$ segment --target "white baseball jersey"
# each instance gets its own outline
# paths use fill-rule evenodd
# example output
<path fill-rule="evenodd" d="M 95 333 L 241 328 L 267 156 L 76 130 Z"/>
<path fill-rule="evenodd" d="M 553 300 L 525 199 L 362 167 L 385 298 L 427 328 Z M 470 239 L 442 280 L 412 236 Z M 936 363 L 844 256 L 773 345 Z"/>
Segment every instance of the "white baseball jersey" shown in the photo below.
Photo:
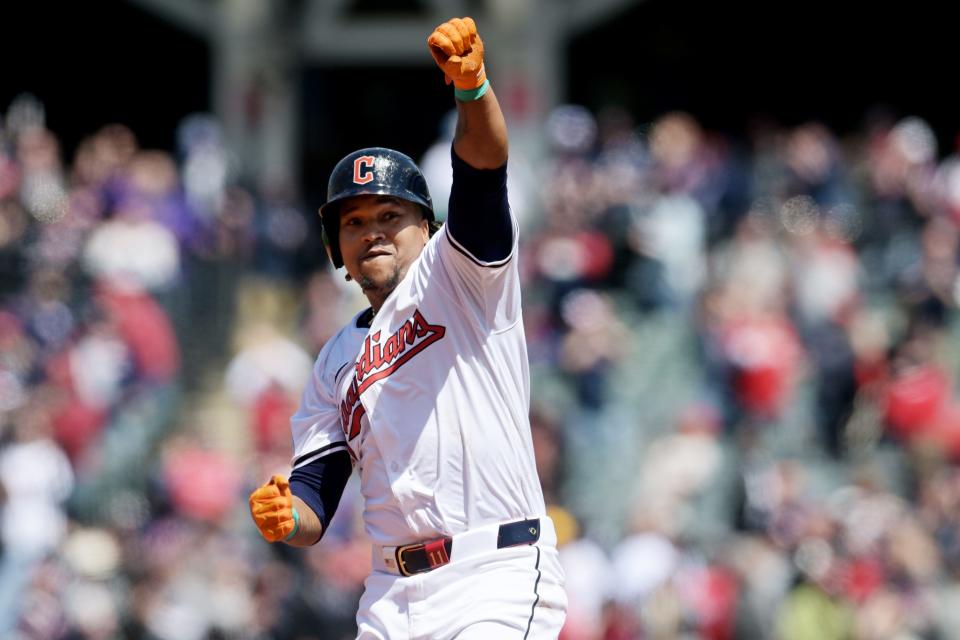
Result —
<path fill-rule="evenodd" d="M 484 263 L 471 256 L 443 227 L 430 241 L 374 317 L 370 328 L 356 326 L 359 315 L 326 344 L 318 357 L 299 409 L 292 419 L 295 468 L 342 447 L 347 449 L 360 471 L 366 531 L 376 545 L 397 545 L 457 533 L 488 524 L 545 516 L 544 502 L 535 464 L 528 419 L 529 377 L 516 258 L 516 239 L 510 257 L 497 263 Z"/>

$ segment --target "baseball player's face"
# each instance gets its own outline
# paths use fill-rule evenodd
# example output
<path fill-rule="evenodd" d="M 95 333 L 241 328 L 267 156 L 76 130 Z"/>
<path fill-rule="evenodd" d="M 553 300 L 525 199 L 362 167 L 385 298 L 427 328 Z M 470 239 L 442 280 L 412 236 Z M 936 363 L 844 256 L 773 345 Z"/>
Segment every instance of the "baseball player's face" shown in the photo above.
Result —
<path fill-rule="evenodd" d="M 363 195 L 350 198 L 341 208 L 339 239 L 341 252 L 346 270 L 354 280 L 358 282 L 374 305 L 386 298 L 404 276 L 409 266 L 422 250 L 429 238 L 429 224 L 415 204 L 389 196 Z"/>

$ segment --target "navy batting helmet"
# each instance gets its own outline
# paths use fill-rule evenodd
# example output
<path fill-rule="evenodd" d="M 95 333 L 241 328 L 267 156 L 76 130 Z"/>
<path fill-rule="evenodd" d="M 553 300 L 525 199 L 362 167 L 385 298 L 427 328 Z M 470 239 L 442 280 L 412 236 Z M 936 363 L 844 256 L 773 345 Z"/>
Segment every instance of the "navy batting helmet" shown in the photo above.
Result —
<path fill-rule="evenodd" d="M 325 243 L 334 266 L 338 268 L 344 265 L 339 245 L 339 206 L 347 198 L 359 195 L 390 195 L 420 206 L 429 222 L 434 222 L 433 206 L 425 178 L 411 158 L 402 153 L 382 147 L 360 149 L 338 161 L 329 178 L 326 203 L 320 208 Z"/>

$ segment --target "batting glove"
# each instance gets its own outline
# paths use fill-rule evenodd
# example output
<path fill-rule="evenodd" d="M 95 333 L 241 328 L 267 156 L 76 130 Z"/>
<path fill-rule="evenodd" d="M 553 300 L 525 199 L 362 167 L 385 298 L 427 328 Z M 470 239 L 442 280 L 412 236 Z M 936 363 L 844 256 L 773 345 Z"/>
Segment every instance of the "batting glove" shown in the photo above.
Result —
<path fill-rule="evenodd" d="M 437 65 L 445 74 L 447 84 L 453 83 L 457 89 L 466 90 L 478 89 L 486 80 L 484 65 L 484 48 L 483 43 L 477 32 L 476 25 L 471 17 L 454 18 L 438 26 L 427 39 L 428 48 Z"/>
<path fill-rule="evenodd" d="M 287 540 L 293 537 L 299 527 L 299 517 L 293 505 L 293 498 L 287 479 L 280 475 L 274 475 L 269 482 L 261 486 L 251 493 L 249 501 L 251 515 L 262 536 L 269 542 L 275 542 Z"/>

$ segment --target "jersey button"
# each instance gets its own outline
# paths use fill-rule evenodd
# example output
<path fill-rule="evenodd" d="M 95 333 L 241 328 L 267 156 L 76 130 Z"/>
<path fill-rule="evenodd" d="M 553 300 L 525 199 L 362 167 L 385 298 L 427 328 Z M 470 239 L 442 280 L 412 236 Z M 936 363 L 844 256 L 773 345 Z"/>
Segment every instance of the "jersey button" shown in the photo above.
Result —
<path fill-rule="evenodd" d="M 399 469 L 399 464 L 396 462 L 392 462 L 390 466 L 390 467 L 393 472 L 397 472 Z"/>

